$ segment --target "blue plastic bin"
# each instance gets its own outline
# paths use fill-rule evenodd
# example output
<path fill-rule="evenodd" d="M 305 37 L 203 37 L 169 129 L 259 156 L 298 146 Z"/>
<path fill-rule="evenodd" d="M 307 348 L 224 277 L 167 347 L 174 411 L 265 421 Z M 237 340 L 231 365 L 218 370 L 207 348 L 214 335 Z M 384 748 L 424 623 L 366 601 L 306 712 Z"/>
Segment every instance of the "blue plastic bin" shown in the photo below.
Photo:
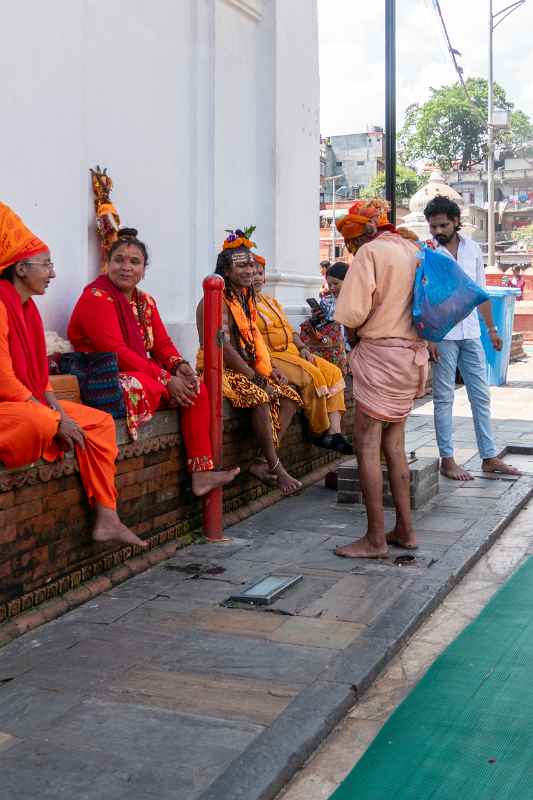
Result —
<path fill-rule="evenodd" d="M 489 385 L 498 386 L 506 384 L 512 341 L 512 335 L 515 307 L 515 297 L 520 294 L 520 289 L 508 287 L 499 287 L 487 286 L 486 289 L 490 297 L 494 322 L 503 341 L 503 347 L 501 351 L 496 351 L 492 346 L 487 328 L 480 314 L 479 315 L 481 327 L 481 339 L 485 353 L 487 365 L 487 378 Z"/>

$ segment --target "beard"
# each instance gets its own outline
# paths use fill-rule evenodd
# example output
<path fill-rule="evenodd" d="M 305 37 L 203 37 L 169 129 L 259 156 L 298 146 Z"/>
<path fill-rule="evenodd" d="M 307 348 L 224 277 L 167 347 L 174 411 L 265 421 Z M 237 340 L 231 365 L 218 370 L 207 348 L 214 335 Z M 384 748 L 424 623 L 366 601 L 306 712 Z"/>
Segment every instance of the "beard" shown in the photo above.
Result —
<path fill-rule="evenodd" d="M 451 241 L 454 237 L 456 233 L 455 229 L 451 234 L 447 235 L 448 234 L 439 234 L 435 236 L 435 238 L 440 245 L 445 245 Z"/>

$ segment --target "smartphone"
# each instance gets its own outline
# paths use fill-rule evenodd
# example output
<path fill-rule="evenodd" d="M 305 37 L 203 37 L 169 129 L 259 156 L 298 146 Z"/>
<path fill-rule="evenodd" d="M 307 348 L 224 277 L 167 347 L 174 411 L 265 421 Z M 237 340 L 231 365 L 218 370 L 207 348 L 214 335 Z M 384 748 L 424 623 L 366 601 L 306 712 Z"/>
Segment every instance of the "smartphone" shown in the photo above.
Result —
<path fill-rule="evenodd" d="M 320 305 L 316 299 L 314 298 L 308 298 L 307 297 L 306 302 L 310 307 L 313 310 L 320 310 Z"/>

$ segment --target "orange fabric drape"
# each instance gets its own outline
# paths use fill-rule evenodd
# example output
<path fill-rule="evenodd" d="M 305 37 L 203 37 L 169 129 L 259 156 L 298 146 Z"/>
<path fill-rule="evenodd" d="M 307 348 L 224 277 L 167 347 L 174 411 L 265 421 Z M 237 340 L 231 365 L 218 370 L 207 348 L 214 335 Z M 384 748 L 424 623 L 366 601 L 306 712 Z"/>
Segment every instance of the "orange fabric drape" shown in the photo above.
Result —
<path fill-rule="evenodd" d="M 40 458 L 53 462 L 63 456 L 54 439 L 60 422 L 60 414 L 43 403 L 31 401 L 31 391 L 17 377 L 14 371 L 10 350 L 9 323 L 5 305 L 0 301 L 0 460 L 7 468 L 18 468 L 35 462 Z M 114 481 L 117 450 L 114 421 L 110 415 L 89 407 L 66 401 L 60 404 L 65 412 L 75 420 L 85 432 L 85 449 L 76 448 L 81 478 L 90 503 L 97 502 L 109 508 L 116 508 L 116 493 Z"/>
<path fill-rule="evenodd" d="M 18 216 L 6 205 L 0 202 L 0 272 L 16 262 L 48 251 L 47 245 L 30 231 Z"/>
<path fill-rule="evenodd" d="M 257 323 L 257 308 L 251 296 L 247 297 L 248 316 L 238 299 L 234 297 L 229 298 L 224 294 L 224 300 L 232 317 L 236 324 L 241 341 L 241 348 L 251 356 L 255 370 L 260 374 L 269 377 L 273 371 L 269 353 Z"/>
<path fill-rule="evenodd" d="M 58 460 L 62 455 L 54 440 L 60 421 L 59 413 L 38 402 L 0 402 L 0 461 L 8 468 L 16 468 L 28 465 L 42 458 L 48 461 Z M 80 476 L 90 504 L 98 503 L 108 508 L 116 509 L 115 464 L 117 453 L 114 421 L 110 415 L 92 408 L 64 400 L 60 405 L 69 416 L 80 425 L 85 434 L 85 448 L 75 447 L 80 470 Z"/>

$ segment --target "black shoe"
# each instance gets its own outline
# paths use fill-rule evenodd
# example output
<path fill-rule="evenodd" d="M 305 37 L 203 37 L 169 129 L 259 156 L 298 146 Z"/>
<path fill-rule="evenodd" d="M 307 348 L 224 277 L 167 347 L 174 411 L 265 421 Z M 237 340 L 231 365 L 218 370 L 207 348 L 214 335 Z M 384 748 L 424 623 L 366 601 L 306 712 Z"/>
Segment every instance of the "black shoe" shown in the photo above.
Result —
<path fill-rule="evenodd" d="M 352 455 L 354 451 L 352 446 L 346 438 L 341 434 L 335 434 L 331 436 L 333 448 L 338 452 L 345 455 Z"/>
<path fill-rule="evenodd" d="M 312 437 L 311 441 L 314 446 L 326 449 L 337 450 L 336 446 L 334 442 L 334 436 L 330 434 L 321 434 L 323 435 Z"/>

